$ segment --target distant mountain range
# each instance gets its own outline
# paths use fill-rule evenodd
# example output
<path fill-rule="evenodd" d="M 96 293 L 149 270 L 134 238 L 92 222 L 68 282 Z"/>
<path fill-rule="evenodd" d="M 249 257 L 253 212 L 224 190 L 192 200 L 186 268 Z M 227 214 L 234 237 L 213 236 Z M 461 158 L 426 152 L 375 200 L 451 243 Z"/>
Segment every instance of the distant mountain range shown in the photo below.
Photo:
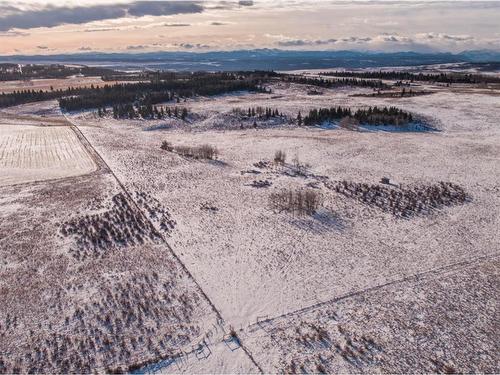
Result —
<path fill-rule="evenodd" d="M 0 62 L 31 63 L 58 63 L 106 66 L 125 69 L 146 68 L 178 71 L 263 70 L 285 70 L 343 68 L 358 68 L 408 66 L 458 63 L 489 64 L 489 66 L 498 66 L 500 62 L 500 52 L 486 50 L 476 51 L 465 51 L 457 54 L 449 53 L 433 53 L 399 52 L 390 53 L 376 52 L 344 51 L 298 51 L 271 49 L 257 49 L 253 50 L 219 51 L 213 52 L 155 52 L 133 53 L 88 53 L 45 55 L 22 55 L 0 56 Z"/>

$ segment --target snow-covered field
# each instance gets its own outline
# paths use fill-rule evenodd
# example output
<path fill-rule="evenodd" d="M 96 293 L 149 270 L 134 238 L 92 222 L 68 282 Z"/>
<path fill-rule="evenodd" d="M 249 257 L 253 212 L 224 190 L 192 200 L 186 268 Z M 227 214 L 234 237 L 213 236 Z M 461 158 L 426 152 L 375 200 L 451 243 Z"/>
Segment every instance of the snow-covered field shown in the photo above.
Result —
<path fill-rule="evenodd" d="M 97 85 L 102 86 L 106 84 L 113 84 L 121 82 L 119 81 L 104 81 L 99 77 L 88 77 L 72 76 L 74 77 L 47 79 L 34 79 L 27 81 L 22 81 L 18 80 L 14 81 L 5 81 L 1 83 L 0 92 L 7 93 L 22 90 L 35 90 L 37 91 L 42 90 L 47 91 L 53 89 L 55 90 L 60 89 L 66 89 L 70 87 L 89 87 L 92 85 L 96 86 Z"/>
<path fill-rule="evenodd" d="M 21 119 L 18 124 L 9 123 L 3 124 L 0 116 L 0 186 L 36 181 L 60 178 L 79 175 L 89 173 L 96 169 L 96 165 L 69 125 L 64 126 L 45 126 L 41 123 L 25 125 Z"/>
<path fill-rule="evenodd" d="M 323 90 L 323 95 L 308 96 L 306 87 L 279 83 L 270 94 L 240 94 L 190 100 L 180 104 L 189 108 L 189 120 L 117 120 L 83 112 L 66 115 L 83 135 L 96 154 L 103 175 L 75 177 L 75 189 L 86 193 L 70 198 L 44 232 L 50 232 L 51 256 L 63 256 L 68 283 L 78 266 L 87 272 L 99 267 L 92 285 L 83 284 L 76 296 L 67 295 L 72 304 L 84 298 L 88 305 L 97 298 L 96 284 L 110 278 L 121 284 L 130 280 L 130 268 L 152 276 L 147 267 L 157 268 L 163 283 L 170 278 L 205 302 L 190 313 L 188 323 L 194 326 L 189 343 L 174 346 L 191 355 L 149 362 L 156 350 L 147 350 L 148 371 L 179 372 L 301 372 L 411 372 L 463 371 L 498 372 L 498 330 L 494 324 L 498 311 L 498 257 L 500 253 L 500 133 L 498 96 L 440 90 L 430 95 L 395 99 L 351 97 L 364 89 Z M 397 184 L 395 191 L 450 182 L 465 190 L 469 198 L 462 204 L 441 207 L 405 218 L 339 193 L 334 187 L 341 181 L 379 186 L 383 176 Z M 371 105 L 394 105 L 428 120 L 438 131 L 363 131 L 298 127 L 290 120 L 312 108 L 338 106 L 365 107 Z M 144 244 L 120 245 L 113 233 L 111 249 L 98 245 L 103 258 L 94 259 L 88 243 L 95 237 L 73 223 L 86 223 L 120 215 L 135 211 L 134 202 L 153 226 L 124 227 L 114 220 L 114 233 L 137 233 Z M 3 187 L 1 234 L 13 230 L 11 223 L 31 211 L 21 197 L 51 196 L 55 203 L 42 211 L 47 214 L 61 205 L 63 199 L 49 193 L 54 189 L 71 189 L 71 179 L 36 188 Z M 271 194 L 293 188 L 316 191 L 322 198 L 321 208 L 312 216 L 298 216 L 272 209 Z M 177 146 L 215 145 L 220 153 L 217 161 L 193 160 L 159 148 L 163 140 Z M 258 121 L 257 128 L 235 116 L 233 108 L 270 107 L 288 116 L 286 120 Z M 0 273 L 13 276 L 14 270 L 26 270 L 21 253 L 14 253 L 0 267 Z M 173 327 L 160 325 L 147 334 L 162 357 L 167 353 L 157 337 Z M 34 112 L 57 114 L 55 102 L 40 103 Z M 21 240 L 8 237 L 0 245 L 25 247 L 31 237 Z M 286 164 L 278 165 L 272 162 L 277 150 L 286 152 Z M 231 327 L 237 333 L 242 346 L 227 338 Z M 128 343 L 129 363 L 139 358 Z M 207 348 L 195 349 L 203 337 Z M 303 173 L 297 173 L 296 163 L 304 165 Z M 0 308 L 0 323 L 8 310 Z M 59 231 L 65 221 L 70 231 Z M 1 289 L 13 294 L 7 283 Z M 18 315 L 23 304 L 16 301 Z M 170 247 L 175 257 L 165 254 Z M 124 198 L 111 199 L 121 192 Z M 44 279 L 31 275 L 31 281 Z"/>

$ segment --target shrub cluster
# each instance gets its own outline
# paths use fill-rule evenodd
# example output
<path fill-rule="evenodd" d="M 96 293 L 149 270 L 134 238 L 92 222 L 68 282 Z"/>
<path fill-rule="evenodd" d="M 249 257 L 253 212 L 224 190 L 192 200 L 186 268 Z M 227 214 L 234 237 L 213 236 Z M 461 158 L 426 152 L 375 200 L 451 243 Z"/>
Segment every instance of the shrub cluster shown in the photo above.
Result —
<path fill-rule="evenodd" d="M 359 97 L 376 97 L 393 98 L 412 97 L 432 94 L 432 91 L 416 90 L 403 88 L 401 91 L 382 91 L 378 90 L 378 91 L 366 94 L 366 93 L 353 94 L 352 96 Z"/>
<path fill-rule="evenodd" d="M 275 152 L 274 159 L 274 163 L 280 165 L 281 165 L 285 164 L 286 158 L 286 154 L 284 151 L 280 150 L 279 150 Z"/>
<path fill-rule="evenodd" d="M 171 143 L 167 141 L 163 141 L 160 147 L 161 149 L 169 152 L 173 152 L 174 151 L 174 147 Z"/>
<path fill-rule="evenodd" d="M 359 335 L 349 332 L 338 324 L 335 329 L 317 322 L 303 321 L 298 325 L 283 329 L 275 329 L 273 334 L 278 337 L 279 342 L 291 343 L 291 347 L 286 351 L 299 354 L 288 359 L 284 356 L 282 373 L 291 374 L 303 374 L 307 373 L 326 374 L 335 372 L 335 364 L 339 355 L 355 368 L 361 369 L 374 363 L 377 359 L 377 355 L 382 351 L 382 347 L 371 338 L 364 335 Z"/>
<path fill-rule="evenodd" d="M 76 237 L 76 246 L 71 248 L 70 252 L 72 256 L 79 260 L 84 260 L 88 257 L 94 258 L 103 256 L 108 251 L 113 248 L 120 247 L 127 247 L 148 242 L 159 242 L 162 238 L 155 228 L 131 205 L 126 197 L 121 192 L 112 198 L 112 207 L 106 212 L 83 216 L 68 221 L 62 224 L 60 231 L 65 237 Z M 168 218 L 165 226 L 171 226 Z"/>
<path fill-rule="evenodd" d="M 175 227 L 176 223 L 166 208 L 155 198 L 151 194 L 140 191 L 135 192 L 135 200 L 141 209 L 146 213 L 148 217 L 156 226 L 162 233 L 167 234 Z"/>
<path fill-rule="evenodd" d="M 470 198 L 463 188 L 458 185 L 447 182 L 441 182 L 431 185 L 425 185 L 403 188 L 395 188 L 383 185 L 372 185 L 371 184 L 342 181 L 332 185 L 327 185 L 328 187 L 345 196 L 356 199 L 366 204 L 375 206 L 398 217 L 410 217 L 415 215 L 428 213 L 433 209 L 438 209 L 445 206 L 461 204 L 469 200 Z"/>
<path fill-rule="evenodd" d="M 197 159 L 201 159 L 212 160 L 217 159 L 219 153 L 216 147 L 208 144 L 204 144 L 199 146 L 186 146 L 182 145 L 174 146 L 167 141 L 163 141 L 160 147 L 163 150 L 170 152 L 174 152 L 184 157 L 192 158 Z"/>
<path fill-rule="evenodd" d="M 177 355 L 178 351 L 200 335 L 200 327 L 193 321 L 196 310 L 202 302 L 199 294 L 188 290 L 177 274 L 178 270 L 173 267 L 160 276 L 155 270 L 146 273 L 134 271 L 132 266 L 128 281 L 115 281 L 115 277 L 101 279 L 95 286 L 95 291 L 84 298 L 76 305 L 61 306 L 60 315 L 47 317 L 50 322 L 49 329 L 39 329 L 36 333 L 32 330 L 26 331 L 27 340 L 16 350 L 24 355 L 0 352 L 0 373 L 107 373 L 128 372 L 142 367 L 142 365 Z M 65 293 L 78 293 L 81 286 L 67 286 Z M 11 333 L 0 322 L 0 337 Z"/>
<path fill-rule="evenodd" d="M 271 208 L 279 212 L 286 211 L 300 216 L 313 214 L 318 210 L 322 203 L 322 196 L 318 191 L 312 190 L 293 190 L 283 190 L 279 192 L 272 193 L 270 196 L 270 204 Z"/>

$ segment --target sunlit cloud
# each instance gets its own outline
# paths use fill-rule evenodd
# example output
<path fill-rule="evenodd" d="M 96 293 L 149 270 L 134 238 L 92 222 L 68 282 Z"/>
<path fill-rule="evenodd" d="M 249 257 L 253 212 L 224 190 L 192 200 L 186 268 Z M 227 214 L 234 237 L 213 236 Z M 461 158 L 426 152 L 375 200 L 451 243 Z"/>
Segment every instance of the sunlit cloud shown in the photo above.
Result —
<path fill-rule="evenodd" d="M 66 24 L 84 24 L 94 21 L 112 19 L 127 17 L 160 16 L 190 13 L 199 13 L 203 11 L 203 7 L 198 2 L 190 1 L 137 1 L 126 4 L 113 4 L 82 6 L 77 6 L 73 7 L 63 6 L 59 7 L 51 5 L 44 6 L 27 10 L 10 5 L 4 7 L 5 12 L 0 17 L 0 31 L 6 31 L 13 28 L 22 29 L 26 29 L 42 27 L 53 27 Z"/>
<path fill-rule="evenodd" d="M 27 0 L 22 1 L 0 0 L 0 54 L 12 54 L 20 50 L 24 53 L 44 53 L 37 46 L 49 45 L 51 50 L 62 52 L 80 51 L 79 47 L 91 45 L 93 50 L 110 51 L 208 50 L 227 50 L 237 48 L 274 48 L 298 50 L 335 50 L 346 49 L 384 51 L 445 51 L 458 52 L 468 49 L 500 49 L 498 26 L 500 2 L 484 1 L 448 1 L 366 0 L 362 1 L 334 0 L 193 0 L 187 1 L 167 0 L 149 1 L 129 0 Z"/>

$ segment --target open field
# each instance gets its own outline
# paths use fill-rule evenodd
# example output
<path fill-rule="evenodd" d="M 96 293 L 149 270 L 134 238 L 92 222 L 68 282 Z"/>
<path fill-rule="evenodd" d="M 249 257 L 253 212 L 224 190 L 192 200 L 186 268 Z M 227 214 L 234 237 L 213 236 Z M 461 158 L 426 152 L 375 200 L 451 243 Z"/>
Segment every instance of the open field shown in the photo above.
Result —
<path fill-rule="evenodd" d="M 497 338 L 489 333 L 497 331 L 493 317 L 497 313 L 499 288 L 498 277 L 499 258 L 497 257 L 465 265 L 461 264 L 401 282 L 380 287 L 361 294 L 335 300 L 306 310 L 269 320 L 264 320 L 248 328 L 244 340 L 251 348 L 260 351 L 258 357 L 263 359 L 262 365 L 266 372 L 299 372 L 316 373 L 320 372 L 367 373 L 381 372 L 388 373 L 404 373 L 417 368 L 429 373 L 483 372 L 496 374 L 498 367 Z"/>
<path fill-rule="evenodd" d="M 441 89 L 430 95 L 400 98 L 352 97 L 371 90 L 360 88 L 321 89 L 321 95 L 310 95 L 310 86 L 282 83 L 269 85 L 273 93 L 241 93 L 189 99 L 179 104 L 190 109 L 187 119 L 128 120 L 99 117 L 91 111 L 64 114 L 74 128 L 57 124 L 64 120 L 55 100 L 6 109 L 0 139 L 5 184 L 0 183 L 0 291 L 5 298 L 0 308 L 0 372 L 73 372 L 129 370 L 196 373 L 316 373 L 499 372 L 498 279 L 500 248 L 500 134 L 498 96 Z M 417 127 L 362 126 L 356 132 L 328 122 L 314 127 L 297 127 L 297 113 L 320 107 L 348 106 L 354 109 L 375 106 L 397 106 L 427 121 L 435 130 L 426 132 Z M 320 206 L 310 215 L 280 209 L 274 200 L 284 192 L 314 192 Z M 277 109 L 283 116 L 249 121 L 237 111 L 259 106 Z M 12 171 L 27 166 L 48 177 L 62 179 L 31 184 L 18 184 L 40 178 L 19 177 Z M 187 150 L 207 150 L 206 144 L 214 147 L 206 159 L 200 151 L 195 159 Z M 45 121 L 47 126 L 32 126 Z"/>
<path fill-rule="evenodd" d="M 303 129 L 285 126 L 268 130 L 220 131 L 206 130 L 195 132 L 152 130 L 144 131 L 140 121 L 131 124 L 110 120 L 91 127 L 90 119 L 74 120 L 128 187 L 135 189 L 146 189 L 171 209 L 178 224 L 170 240 L 187 264 L 193 265 L 195 275 L 204 284 L 225 317 L 238 327 L 255 322 L 257 317 L 270 316 L 304 306 L 355 290 L 397 279 L 432 268 L 479 255 L 493 254 L 499 251 L 496 234 L 500 201 L 496 192 L 499 154 L 495 149 L 499 133 L 487 137 L 458 131 L 453 127 L 466 125 L 449 121 L 449 117 L 464 111 L 450 93 L 440 97 L 434 96 L 434 114 L 444 131 L 440 133 L 351 132 L 339 130 Z M 377 184 L 383 175 L 403 184 L 432 183 L 447 181 L 458 184 L 473 196 L 472 202 L 437 211 L 432 215 L 402 220 L 331 191 L 329 183 L 343 180 Z M 324 195 L 324 205 L 316 216 L 303 218 L 273 213 L 268 202 L 271 193 L 287 187 L 315 188 Z M 181 145 L 211 144 L 217 146 L 221 154 L 218 162 L 203 162 L 187 160 L 159 149 L 160 138 Z M 262 95 L 234 98 L 227 97 L 192 103 L 193 110 L 208 118 L 203 124 L 218 119 L 218 113 L 227 111 L 237 103 L 256 104 L 270 100 Z M 332 98 L 299 97 L 293 102 L 290 94 L 273 101 L 276 106 L 289 111 L 336 99 L 337 94 Z M 288 158 L 286 166 L 254 167 L 261 160 L 271 160 L 278 149 L 286 151 Z M 295 156 L 310 167 L 306 176 L 296 176 L 288 171 Z M 439 104 L 456 106 L 441 118 L 436 110 Z M 423 97 L 405 99 L 406 107 L 416 109 Z M 475 111 L 493 102 L 489 97 L 476 100 Z M 272 185 L 268 188 L 251 187 L 254 180 L 268 180 Z M 493 113 L 491 118 L 481 119 L 481 126 L 496 125 Z M 204 210 L 203 205 L 217 207 L 216 211 Z M 222 270 L 223 277 L 213 273 L 213 269 Z M 334 101 L 335 105 L 357 98 Z M 486 224 L 477 226 L 478 220 Z"/>
<path fill-rule="evenodd" d="M 84 174 L 91 172 L 97 167 L 91 157 L 74 132 L 68 124 L 59 126 L 44 126 L 40 120 L 35 124 L 24 125 L 21 119 L 19 124 L 6 123 L 0 123 L 0 186 L 66 177 Z"/>
<path fill-rule="evenodd" d="M 153 228 L 149 229 L 142 238 L 134 243 L 109 242 L 105 255 L 90 249 L 86 258 L 77 256 L 82 247 L 79 242 L 68 241 L 62 233 L 63 224 L 92 215 L 105 225 L 109 213 L 127 214 L 132 217 L 128 222 L 111 224 L 107 229 L 118 231 L 134 231 L 134 223 L 146 220 L 123 192 L 108 171 L 100 173 L 40 184 L 2 188 L 0 231 L 2 261 L 0 265 L 2 304 L 0 315 L 0 373 L 23 372 L 106 372 L 130 368 L 165 356 L 169 357 L 191 351 L 193 346 L 203 340 L 208 332 L 216 335 L 217 317 Z"/>
<path fill-rule="evenodd" d="M 222 339 L 228 329 L 187 270 L 178 260 L 165 240 L 175 225 L 168 211 L 150 196 L 140 191 L 128 192 L 83 137 L 77 137 L 73 147 L 87 148 L 97 168 L 93 173 L 34 183 L 0 186 L 0 293 L 2 297 L 0 312 L 0 373 L 35 372 L 103 372 L 130 371 L 161 359 L 203 356 L 208 344 Z M 214 346 L 212 358 L 219 367 L 224 360 L 232 371 L 249 372 L 255 367 L 240 351 L 230 356 L 220 346 Z M 59 135 L 61 128 L 73 132 L 69 127 L 40 127 L 57 132 L 42 134 Z M 7 168 L 3 172 L 12 181 L 15 177 Z M 57 165 L 47 170 L 59 169 Z"/>
<path fill-rule="evenodd" d="M 76 76 L 60 79 L 34 79 L 26 81 L 21 80 L 1 82 L 0 93 L 9 93 L 21 90 L 41 90 L 45 91 L 53 89 L 55 90 L 62 89 L 66 89 L 70 87 L 89 87 L 92 85 L 96 86 L 97 85 L 102 86 L 105 84 L 112 85 L 110 84 L 121 83 L 118 81 L 104 81 L 99 77 L 85 77 Z"/>

